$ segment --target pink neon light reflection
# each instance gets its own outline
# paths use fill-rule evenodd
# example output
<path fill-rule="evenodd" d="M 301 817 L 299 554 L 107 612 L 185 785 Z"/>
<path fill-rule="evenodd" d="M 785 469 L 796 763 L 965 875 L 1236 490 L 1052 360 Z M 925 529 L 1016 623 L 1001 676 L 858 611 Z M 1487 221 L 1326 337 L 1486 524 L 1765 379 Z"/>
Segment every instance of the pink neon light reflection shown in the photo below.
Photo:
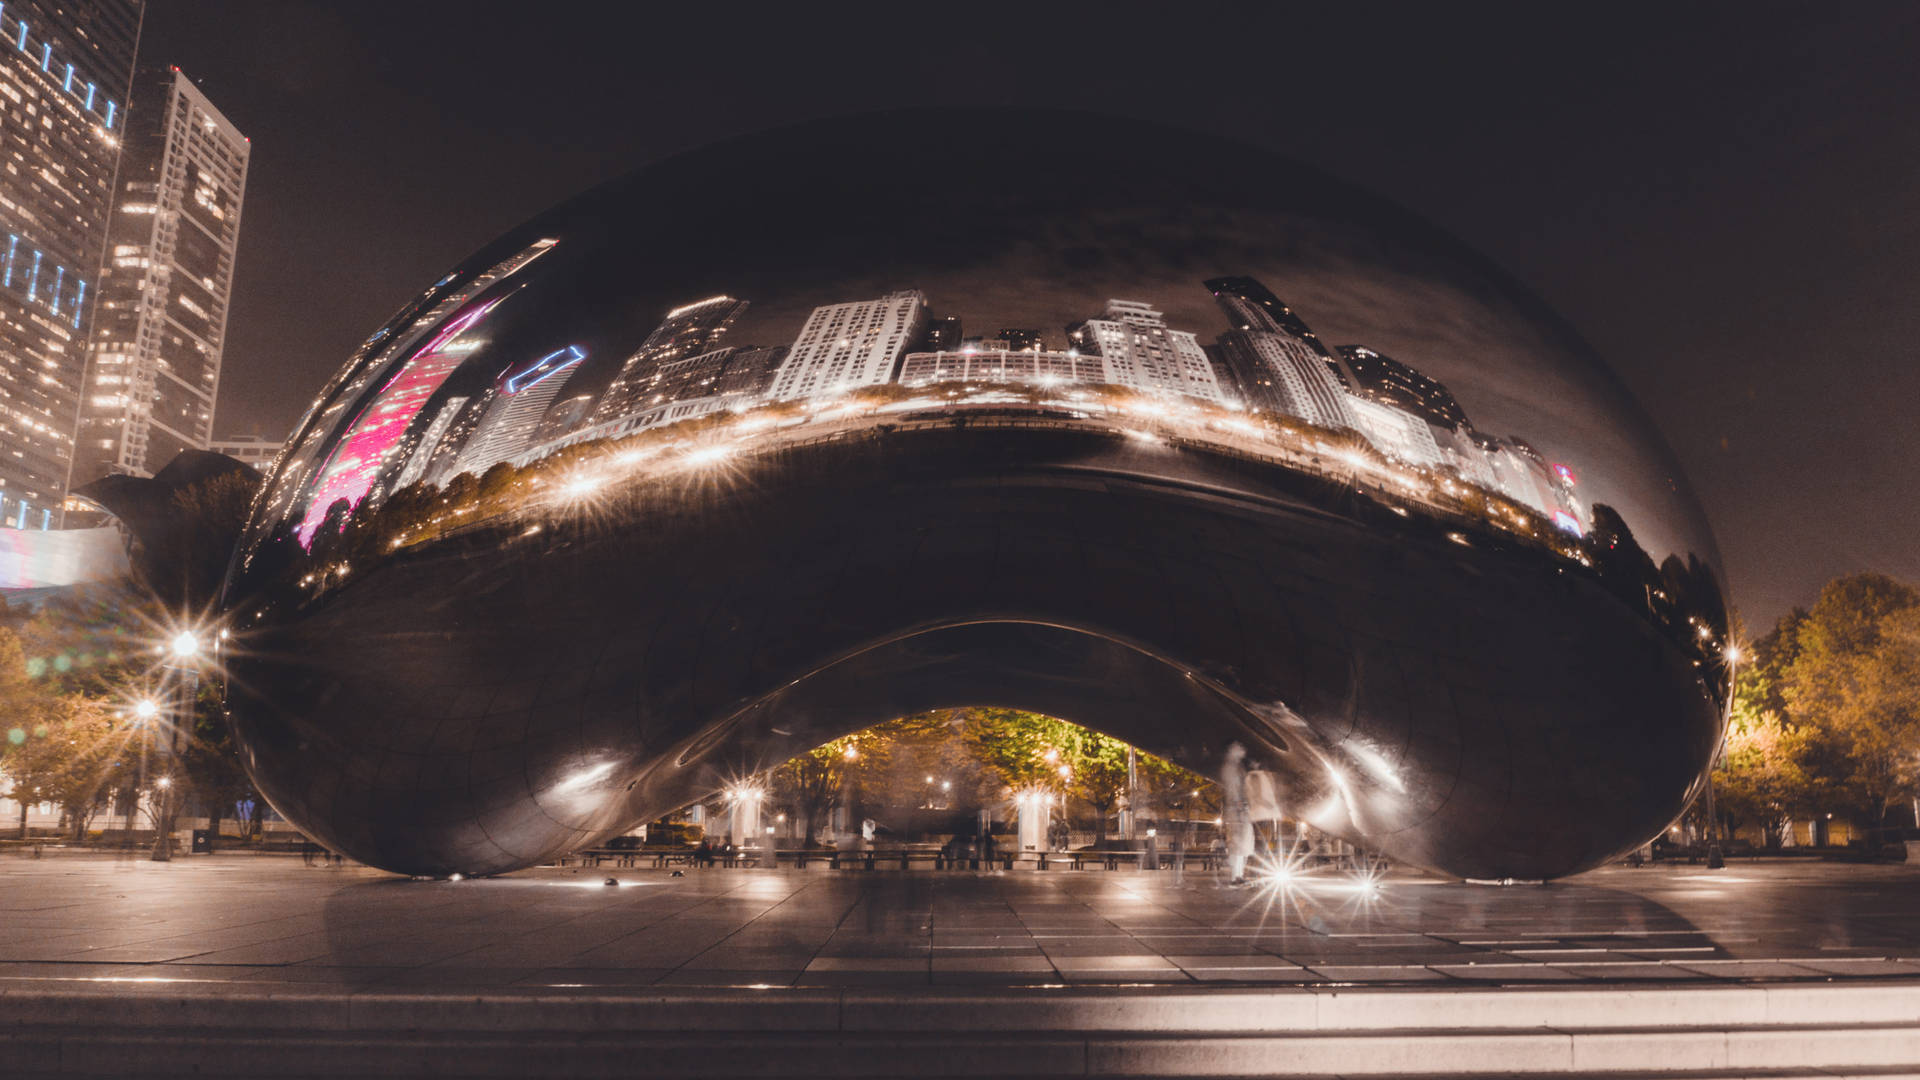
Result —
<path fill-rule="evenodd" d="M 325 518 L 330 505 L 345 498 L 356 511 L 406 431 L 431 396 L 459 366 L 465 356 L 446 352 L 453 340 L 473 327 L 500 302 L 498 298 L 465 311 L 446 324 L 428 343 L 407 360 L 354 421 L 318 475 L 303 518 L 295 534 L 303 547 L 311 547 L 313 534 Z"/>

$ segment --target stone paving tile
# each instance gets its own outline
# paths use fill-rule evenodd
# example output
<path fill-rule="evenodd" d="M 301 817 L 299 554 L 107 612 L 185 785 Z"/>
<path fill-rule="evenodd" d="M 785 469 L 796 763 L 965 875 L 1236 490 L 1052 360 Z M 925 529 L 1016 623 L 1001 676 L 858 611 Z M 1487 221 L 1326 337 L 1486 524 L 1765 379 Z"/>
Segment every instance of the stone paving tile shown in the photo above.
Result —
<path fill-rule="evenodd" d="M 548 968 L 534 971 L 523 976 L 512 985 L 521 986 L 544 986 L 570 988 L 599 987 L 624 987 L 652 985 L 668 973 L 668 969 L 627 968 L 615 969 L 566 968 Z"/>
<path fill-rule="evenodd" d="M 1026 973 L 943 971 L 935 970 L 930 977 L 930 983 L 935 986 L 984 988 L 1022 986 L 1057 986 L 1065 984 L 1065 979 L 1050 970 L 1045 973 Z"/>
<path fill-rule="evenodd" d="M 508 968 L 454 968 L 429 966 L 423 967 L 393 969 L 378 976 L 372 986 L 382 989 L 460 990 L 464 988 L 481 988 L 513 985 L 539 969 L 532 967 Z"/>
<path fill-rule="evenodd" d="M 1065 974 L 1100 971 L 1159 972 L 1177 970 L 1178 966 L 1166 958 L 1158 955 L 1120 956 L 1110 955 L 1088 956 L 1064 956 L 1049 954 L 1048 958 L 1056 969 Z"/>
<path fill-rule="evenodd" d="M 1793 962 L 1794 966 L 1832 975 L 1863 976 L 1912 976 L 1920 973 L 1920 962 L 1905 960 L 1853 958 L 1849 959 L 1798 959 Z"/>
<path fill-rule="evenodd" d="M 310 934 L 229 949 L 218 949 L 195 955 L 192 959 L 197 963 L 246 964 L 291 964 L 333 956 L 332 946 L 325 934 Z"/>
<path fill-rule="evenodd" d="M 740 987 L 775 986 L 793 986 L 803 972 L 796 969 L 755 971 L 739 970 L 679 969 L 663 974 L 653 985 L 672 986 Z"/>
<path fill-rule="evenodd" d="M 846 972 L 896 972 L 909 971 L 926 972 L 929 968 L 930 958 L 842 957 L 815 957 L 804 969 L 810 974 L 835 971 Z"/>
<path fill-rule="evenodd" d="M 258 973 L 236 979 L 247 983 L 262 982 L 287 983 L 318 987 L 340 987 L 358 989 L 369 987 L 399 969 L 383 967 L 316 966 L 287 965 L 266 969 L 253 969 Z"/>
<path fill-rule="evenodd" d="M 931 968 L 935 973 L 957 973 L 961 972 L 984 973 L 1051 973 L 1055 971 L 1054 964 L 1046 957 L 1037 953 L 1033 955 L 932 957 Z"/>
<path fill-rule="evenodd" d="M 1447 980 L 1451 977 L 1444 972 L 1418 965 L 1312 965 L 1310 971 L 1334 982 L 1422 982 Z"/>
<path fill-rule="evenodd" d="M 811 959 L 810 954 L 782 951 L 742 950 L 715 948 L 691 958 L 679 966 L 679 970 L 719 970 L 738 971 L 804 969 Z"/>
<path fill-rule="evenodd" d="M 1680 960 L 1672 962 L 1674 966 L 1717 978 L 1740 979 L 1804 978 L 1823 973 L 1800 964 L 1766 960 Z"/>
<path fill-rule="evenodd" d="M 1526 963 L 1483 963 L 1479 964 L 1431 964 L 1431 970 L 1462 980 L 1523 983 L 1577 981 L 1587 977 L 1551 965 Z"/>
<path fill-rule="evenodd" d="M 1098 984 L 1120 986 L 1180 984 L 1193 983 L 1193 977 L 1176 968 L 1146 972 L 1114 970 L 1079 969 L 1061 972 L 1055 981 L 1073 985 Z"/>
<path fill-rule="evenodd" d="M 1564 963 L 1556 966 L 1584 978 L 1610 980 L 1684 980 L 1709 978 L 1702 973 L 1682 966 L 1650 963 L 1614 962 L 1598 964 Z"/>
<path fill-rule="evenodd" d="M 870 988 L 924 986 L 930 985 L 932 981 L 930 973 L 924 970 L 916 973 L 902 972 L 852 972 L 842 971 L 820 972 L 807 971 L 799 976 L 794 985 L 804 987 L 857 987 Z"/>
<path fill-rule="evenodd" d="M 1269 954 L 1252 953 L 1243 955 L 1198 954 L 1192 955 L 1171 954 L 1164 957 L 1170 962 L 1184 969 L 1204 968 L 1211 969 L 1280 970 L 1306 970 L 1302 966 Z"/>

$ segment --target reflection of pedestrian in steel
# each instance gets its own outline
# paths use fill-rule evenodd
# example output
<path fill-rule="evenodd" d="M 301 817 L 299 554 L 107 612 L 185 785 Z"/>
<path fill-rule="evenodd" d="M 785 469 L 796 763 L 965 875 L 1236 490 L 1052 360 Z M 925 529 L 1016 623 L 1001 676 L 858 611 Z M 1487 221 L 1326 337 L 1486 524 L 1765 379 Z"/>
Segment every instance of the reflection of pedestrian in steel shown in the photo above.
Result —
<path fill-rule="evenodd" d="M 1227 857 L 1233 884 L 1245 884 L 1246 868 L 1253 850 L 1253 828 L 1246 786 L 1245 748 L 1236 741 L 1228 745 L 1220 776 L 1223 798 L 1222 826 L 1225 834 Z"/>

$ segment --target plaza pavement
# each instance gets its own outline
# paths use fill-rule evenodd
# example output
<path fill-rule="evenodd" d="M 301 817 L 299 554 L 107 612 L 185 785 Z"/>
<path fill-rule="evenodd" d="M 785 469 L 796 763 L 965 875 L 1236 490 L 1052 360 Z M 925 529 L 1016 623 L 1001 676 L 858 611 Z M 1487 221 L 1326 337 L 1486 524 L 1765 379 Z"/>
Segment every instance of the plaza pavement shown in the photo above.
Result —
<path fill-rule="evenodd" d="M 367 869 L 306 866 L 297 858 L 228 854 L 156 864 L 140 856 L 0 857 L 0 1077 L 694 1076 L 1360 1076 L 1401 1078 L 1529 1073 L 1699 1080 L 1920 1076 L 1920 868 L 1740 862 L 1718 872 L 1696 867 L 1611 868 L 1547 886 L 1483 887 L 1400 873 L 1371 893 L 1334 874 L 1285 893 L 1224 889 L 1212 875 L 1064 870 L 984 873 L 721 869 L 616 871 L 540 869 L 482 881 L 408 881 Z"/>
<path fill-rule="evenodd" d="M 306 866 L 297 858 L 232 853 L 155 863 L 141 856 L 66 855 L 0 857 L 0 988 L 129 980 L 460 992 L 512 988 L 572 990 L 648 987 L 972 987 L 1048 985 L 1503 985 L 1561 983 L 1711 983 L 1920 977 L 1920 867 L 1741 862 L 1717 871 L 1685 866 L 1611 867 L 1545 886 L 1484 887 L 1409 874 L 1388 875 L 1370 895 L 1342 874 L 1320 875 L 1287 892 L 1223 888 L 1214 875 L 1095 870 L 997 873 L 731 869 L 659 870 L 536 869 L 483 881 L 409 881 L 367 868 Z"/>

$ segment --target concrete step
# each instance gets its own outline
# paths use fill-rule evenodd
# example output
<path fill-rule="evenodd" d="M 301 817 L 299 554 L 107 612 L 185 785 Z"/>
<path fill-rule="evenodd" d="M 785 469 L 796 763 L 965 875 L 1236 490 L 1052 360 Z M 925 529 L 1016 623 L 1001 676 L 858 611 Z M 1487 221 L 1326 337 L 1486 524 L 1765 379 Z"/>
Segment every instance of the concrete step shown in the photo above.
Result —
<path fill-rule="evenodd" d="M 1001 990 L 990 992 L 792 990 L 441 995 L 295 992 L 280 986 L 242 994 L 234 983 L 207 994 L 154 986 L 105 992 L 13 987 L 0 992 L 0 1075 L 243 1076 L 950 1076 L 1476 1076 L 1545 1073 L 1578 1076 L 1695 1078 L 1737 1076 L 1920 1075 L 1920 983 L 1476 990 Z"/>

